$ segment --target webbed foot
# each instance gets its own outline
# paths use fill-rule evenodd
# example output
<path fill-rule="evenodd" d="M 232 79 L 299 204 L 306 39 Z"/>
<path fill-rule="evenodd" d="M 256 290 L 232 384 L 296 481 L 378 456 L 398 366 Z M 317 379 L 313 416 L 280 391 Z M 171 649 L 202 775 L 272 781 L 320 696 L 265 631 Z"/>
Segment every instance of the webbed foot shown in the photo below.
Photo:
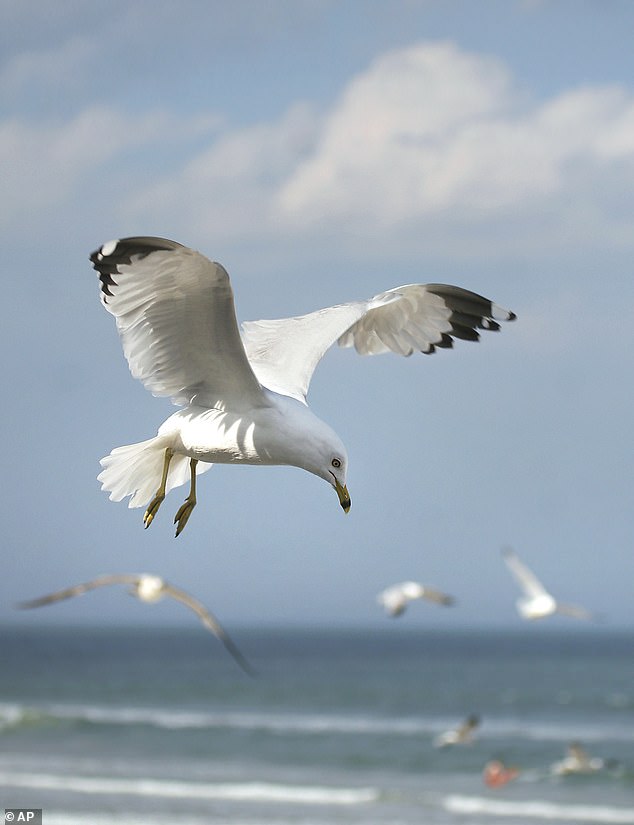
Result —
<path fill-rule="evenodd" d="M 193 510 L 196 505 L 196 499 L 188 496 L 184 503 L 179 509 L 175 515 L 174 522 L 177 526 L 175 537 L 178 537 L 186 525 Z"/>
<path fill-rule="evenodd" d="M 149 527 L 153 520 L 159 508 L 165 497 L 165 494 L 157 494 L 148 505 L 148 506 L 143 517 L 143 523 L 146 530 Z"/>

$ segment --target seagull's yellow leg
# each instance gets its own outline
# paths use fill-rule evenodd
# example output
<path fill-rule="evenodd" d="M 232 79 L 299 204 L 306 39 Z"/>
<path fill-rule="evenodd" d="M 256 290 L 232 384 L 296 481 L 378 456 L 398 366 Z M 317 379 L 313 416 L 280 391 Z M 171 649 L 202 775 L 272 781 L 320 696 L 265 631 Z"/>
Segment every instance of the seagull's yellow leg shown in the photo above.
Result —
<path fill-rule="evenodd" d="M 190 492 L 182 506 L 178 510 L 174 519 L 174 523 L 177 524 L 176 537 L 182 532 L 197 502 L 196 497 L 196 468 L 198 461 L 195 459 L 190 459 Z"/>
<path fill-rule="evenodd" d="M 162 477 L 159 487 L 154 497 L 149 504 L 146 510 L 143 518 L 143 522 L 146 529 L 150 526 L 159 508 L 165 497 L 166 485 L 169 468 L 173 455 L 173 451 L 169 448 L 165 450 Z"/>

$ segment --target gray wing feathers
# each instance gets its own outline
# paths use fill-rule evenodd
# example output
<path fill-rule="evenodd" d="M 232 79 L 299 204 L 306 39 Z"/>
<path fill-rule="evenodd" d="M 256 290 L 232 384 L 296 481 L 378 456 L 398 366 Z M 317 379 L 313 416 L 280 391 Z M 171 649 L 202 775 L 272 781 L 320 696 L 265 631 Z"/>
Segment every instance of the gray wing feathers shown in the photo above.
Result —
<path fill-rule="evenodd" d="M 479 337 L 478 329 L 499 330 L 498 320 L 513 320 L 515 315 L 477 294 L 461 288 L 448 285 L 434 284 L 420 285 L 415 284 L 399 287 L 376 296 L 367 312 L 339 338 L 339 345 L 345 347 L 354 346 L 360 354 L 377 354 L 390 351 L 409 357 L 415 350 L 427 354 L 433 353 L 437 347 L 452 347 L 452 338 L 477 341 Z"/>
<path fill-rule="evenodd" d="M 195 612 L 205 627 L 209 630 L 220 640 L 242 669 L 250 675 L 254 675 L 254 671 L 239 650 L 228 634 L 213 614 L 200 602 L 188 593 L 178 588 L 171 585 L 165 585 L 163 592 L 183 604 Z"/>
<path fill-rule="evenodd" d="M 573 618 L 585 620 L 590 620 L 595 618 L 591 612 L 578 605 L 564 604 L 558 602 L 556 608 L 556 612 Z"/>
<path fill-rule="evenodd" d="M 529 596 L 538 596 L 547 594 L 547 590 L 534 574 L 524 565 L 515 552 L 509 549 L 502 550 L 503 557 L 510 571 L 520 588 Z"/>
<path fill-rule="evenodd" d="M 478 341 L 480 328 L 497 332 L 501 320 L 513 320 L 515 315 L 477 294 L 454 286 L 438 284 L 413 284 L 396 288 L 380 294 L 371 299 L 327 308 L 307 315 L 284 319 L 243 323 L 243 342 L 250 362 L 260 382 L 269 388 L 304 401 L 314 369 L 328 348 L 337 341 L 341 347 L 354 347 L 361 355 L 373 355 L 390 351 L 407 357 L 415 351 L 431 354 L 438 347 L 451 347 L 453 338 Z"/>
<path fill-rule="evenodd" d="M 120 574 L 122 575 L 104 575 L 90 581 L 72 586 L 35 599 L 18 603 L 16 606 L 21 609 L 27 609 L 39 607 L 80 595 L 84 593 L 102 586 L 113 584 L 136 584 L 140 577 L 136 575 Z"/>
<path fill-rule="evenodd" d="M 455 598 L 450 595 L 432 588 L 424 587 L 423 592 L 423 597 L 442 605 L 449 606 L 454 604 Z"/>
<path fill-rule="evenodd" d="M 250 367 L 241 341 L 235 314 L 233 294 L 228 274 L 221 265 L 188 248 L 162 238 L 129 238 L 105 244 L 90 257 L 100 277 L 104 307 L 114 315 L 131 373 L 155 395 L 168 396 L 177 404 L 199 403 L 208 406 L 230 399 L 234 401 L 253 401 L 261 398 L 261 388 Z"/>

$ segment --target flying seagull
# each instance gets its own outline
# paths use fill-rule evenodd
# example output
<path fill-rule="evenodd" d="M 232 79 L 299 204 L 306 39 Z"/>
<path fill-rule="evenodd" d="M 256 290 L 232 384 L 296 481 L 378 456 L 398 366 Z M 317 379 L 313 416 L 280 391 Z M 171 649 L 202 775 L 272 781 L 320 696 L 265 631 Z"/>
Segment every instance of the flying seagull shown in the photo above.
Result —
<path fill-rule="evenodd" d="M 561 760 L 551 765 L 551 772 L 556 775 L 583 774 L 594 773 L 601 770 L 606 767 L 606 761 L 601 758 L 595 757 L 591 757 L 580 743 L 575 741 L 570 743 L 567 748 L 566 756 Z"/>
<path fill-rule="evenodd" d="M 479 715 L 471 714 L 467 718 L 462 724 L 439 735 L 434 740 L 433 745 L 439 748 L 456 745 L 471 744 L 474 738 L 475 732 L 480 723 Z"/>
<path fill-rule="evenodd" d="M 109 574 L 43 596 L 35 599 L 19 603 L 17 607 L 21 609 L 37 608 L 80 595 L 100 587 L 115 584 L 125 584 L 130 585 L 129 593 L 145 603 L 154 603 L 166 596 L 173 598 L 194 611 L 205 627 L 218 638 L 243 670 L 253 676 L 253 671 L 229 636 L 211 612 L 205 608 L 203 604 L 186 592 L 170 584 L 158 576 L 147 574 Z"/>
<path fill-rule="evenodd" d="M 547 591 L 543 585 L 519 558 L 517 554 L 509 548 L 504 548 L 501 553 L 512 575 L 521 589 L 524 595 L 517 600 L 516 605 L 519 615 L 523 618 L 529 620 L 540 619 L 557 613 L 562 614 L 578 619 L 592 619 L 593 615 L 583 607 L 560 603 Z"/>
<path fill-rule="evenodd" d="M 448 606 L 454 603 L 453 597 L 434 589 L 413 581 L 406 581 L 389 587 L 377 595 L 377 600 L 391 617 L 397 617 L 405 611 L 410 601 L 417 599 L 425 599 L 438 604 Z"/>
<path fill-rule="evenodd" d="M 168 491 L 189 481 L 190 491 L 174 519 L 178 537 L 196 504 L 196 477 L 215 462 L 260 465 L 292 465 L 324 478 L 336 491 L 341 506 L 347 513 L 351 503 L 346 484 L 347 452 L 339 436 L 307 407 L 306 397 L 312 374 L 323 355 L 335 342 L 344 347 L 354 346 L 361 355 L 391 351 L 406 356 L 417 350 L 429 355 L 438 347 L 452 347 L 452 338 L 479 340 L 478 329 L 499 330 L 499 321 L 513 321 L 515 314 L 474 293 L 455 286 L 436 284 L 400 286 L 364 300 L 338 305 L 298 317 L 247 322 L 238 328 L 230 279 L 223 266 L 174 241 L 153 237 L 133 237 L 108 242 L 89 256 L 101 281 L 101 300 L 106 309 L 114 315 L 129 369 L 156 396 L 168 396 L 180 409 L 163 423 L 154 439 L 116 448 L 100 462 L 103 468 L 98 478 L 113 501 L 130 496 L 129 507 L 147 506 L 143 521 L 149 527 Z"/>

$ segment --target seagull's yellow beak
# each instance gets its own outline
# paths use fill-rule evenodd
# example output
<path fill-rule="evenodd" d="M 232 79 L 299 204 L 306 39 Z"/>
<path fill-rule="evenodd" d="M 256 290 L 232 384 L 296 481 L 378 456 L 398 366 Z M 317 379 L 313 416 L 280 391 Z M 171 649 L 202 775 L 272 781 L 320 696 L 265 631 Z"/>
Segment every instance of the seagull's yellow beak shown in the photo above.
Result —
<path fill-rule="evenodd" d="M 335 477 L 335 487 L 339 500 L 340 504 L 346 514 L 349 512 L 351 506 L 351 502 L 349 494 L 346 486 L 340 484 L 338 480 Z"/>

